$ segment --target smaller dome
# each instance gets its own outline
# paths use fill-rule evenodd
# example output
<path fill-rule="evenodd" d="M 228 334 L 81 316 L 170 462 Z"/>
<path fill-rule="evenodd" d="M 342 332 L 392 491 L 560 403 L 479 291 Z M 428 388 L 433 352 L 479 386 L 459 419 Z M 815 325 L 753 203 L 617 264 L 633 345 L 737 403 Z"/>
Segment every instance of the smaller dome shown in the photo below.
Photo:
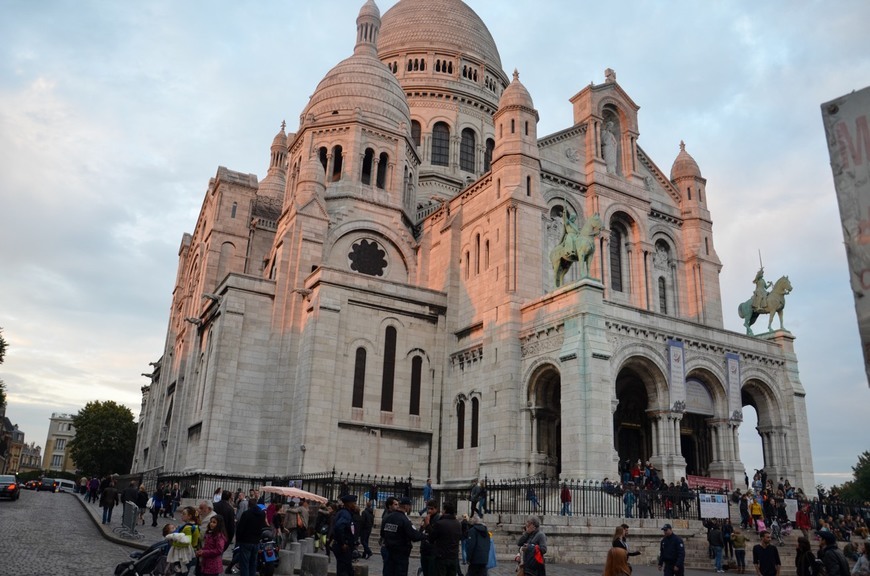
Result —
<path fill-rule="evenodd" d="M 286 122 L 282 121 L 281 128 L 274 138 L 272 144 L 272 148 L 279 147 L 283 149 L 287 147 L 287 136 L 285 132 Z"/>
<path fill-rule="evenodd" d="M 534 110 L 534 105 L 531 97 L 528 91 L 525 87 L 519 80 L 519 72 L 515 69 L 513 75 L 513 79 L 501 95 L 498 106 L 499 109 L 504 109 L 508 107 L 517 106 Z"/>
<path fill-rule="evenodd" d="M 697 163 L 694 159 L 685 149 L 685 144 L 682 140 L 680 143 L 680 150 L 672 166 L 670 177 L 672 181 L 682 178 L 689 177 L 702 178 L 701 172 Z"/>

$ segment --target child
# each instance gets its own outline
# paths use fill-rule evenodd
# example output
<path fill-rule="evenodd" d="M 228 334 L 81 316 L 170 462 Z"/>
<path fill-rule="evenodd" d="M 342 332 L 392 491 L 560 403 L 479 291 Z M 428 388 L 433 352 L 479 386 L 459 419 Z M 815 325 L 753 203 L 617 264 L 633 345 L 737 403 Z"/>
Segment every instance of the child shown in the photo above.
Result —
<path fill-rule="evenodd" d="M 222 516 L 216 514 L 209 522 L 202 549 L 197 551 L 196 555 L 199 559 L 201 576 L 214 576 L 222 573 L 223 569 L 222 557 L 224 549 L 227 543 L 227 537 Z"/>
<path fill-rule="evenodd" d="M 165 536 L 172 543 L 167 559 L 168 563 L 172 565 L 175 573 L 187 575 L 192 560 L 195 558 L 194 548 L 198 547 L 200 534 L 196 514 L 196 510 L 189 506 L 183 509 L 181 513 L 182 524 L 172 533 Z"/>

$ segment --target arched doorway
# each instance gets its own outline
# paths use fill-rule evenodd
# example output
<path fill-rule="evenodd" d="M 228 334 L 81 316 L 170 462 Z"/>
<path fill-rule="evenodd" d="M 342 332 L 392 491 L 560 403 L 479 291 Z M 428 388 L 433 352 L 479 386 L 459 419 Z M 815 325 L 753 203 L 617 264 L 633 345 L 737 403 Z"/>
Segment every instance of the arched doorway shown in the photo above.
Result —
<path fill-rule="evenodd" d="M 528 392 L 528 400 L 532 421 L 532 435 L 531 474 L 544 474 L 547 477 L 559 477 L 562 468 L 561 453 L 561 377 L 556 367 L 548 364 L 538 369 L 532 377 Z"/>
<path fill-rule="evenodd" d="M 632 464 L 638 461 L 645 462 L 652 456 L 651 426 L 647 413 L 650 404 L 644 380 L 634 368 L 626 368 L 619 372 L 616 383 L 616 395 L 618 403 L 613 418 L 615 449 L 621 462 L 627 460 Z"/>
<path fill-rule="evenodd" d="M 761 381 L 752 379 L 744 384 L 741 391 L 741 399 L 744 407 L 750 406 L 754 409 L 757 419 L 757 425 L 755 429 L 761 441 L 762 465 L 768 476 L 789 474 L 788 452 L 786 448 L 786 430 L 780 419 L 777 401 L 771 389 Z"/>
<path fill-rule="evenodd" d="M 680 428 L 681 435 L 680 442 L 682 454 L 686 462 L 686 473 L 690 475 L 697 475 L 704 476 L 709 475 L 710 465 L 713 459 L 711 435 L 707 420 L 715 416 L 715 405 L 713 396 L 706 383 L 697 378 L 689 377 L 686 381 L 686 411 L 683 416 Z"/>

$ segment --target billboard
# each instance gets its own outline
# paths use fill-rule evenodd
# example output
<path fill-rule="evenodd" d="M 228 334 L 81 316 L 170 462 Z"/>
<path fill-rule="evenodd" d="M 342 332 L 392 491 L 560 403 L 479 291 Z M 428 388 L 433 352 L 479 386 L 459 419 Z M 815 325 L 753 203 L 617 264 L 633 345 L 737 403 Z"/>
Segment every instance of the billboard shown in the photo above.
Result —
<path fill-rule="evenodd" d="M 865 362 L 865 370 L 870 386 L 870 297 L 864 297 L 870 288 L 870 87 L 821 104 L 821 109 L 841 219 L 859 330 Z"/>

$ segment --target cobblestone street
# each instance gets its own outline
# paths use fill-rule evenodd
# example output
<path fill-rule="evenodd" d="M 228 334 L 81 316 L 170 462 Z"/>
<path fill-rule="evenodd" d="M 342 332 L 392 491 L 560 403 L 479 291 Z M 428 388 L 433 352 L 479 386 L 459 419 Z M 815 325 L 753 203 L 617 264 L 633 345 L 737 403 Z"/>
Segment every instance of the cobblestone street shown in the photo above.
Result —
<path fill-rule="evenodd" d="M 22 490 L 18 501 L 0 500 L 0 575 L 9 576 L 111 575 L 119 562 L 129 559 L 129 554 L 133 549 L 112 542 L 106 539 L 90 518 L 75 495 Z M 120 526 L 120 517 L 114 522 Z"/>

